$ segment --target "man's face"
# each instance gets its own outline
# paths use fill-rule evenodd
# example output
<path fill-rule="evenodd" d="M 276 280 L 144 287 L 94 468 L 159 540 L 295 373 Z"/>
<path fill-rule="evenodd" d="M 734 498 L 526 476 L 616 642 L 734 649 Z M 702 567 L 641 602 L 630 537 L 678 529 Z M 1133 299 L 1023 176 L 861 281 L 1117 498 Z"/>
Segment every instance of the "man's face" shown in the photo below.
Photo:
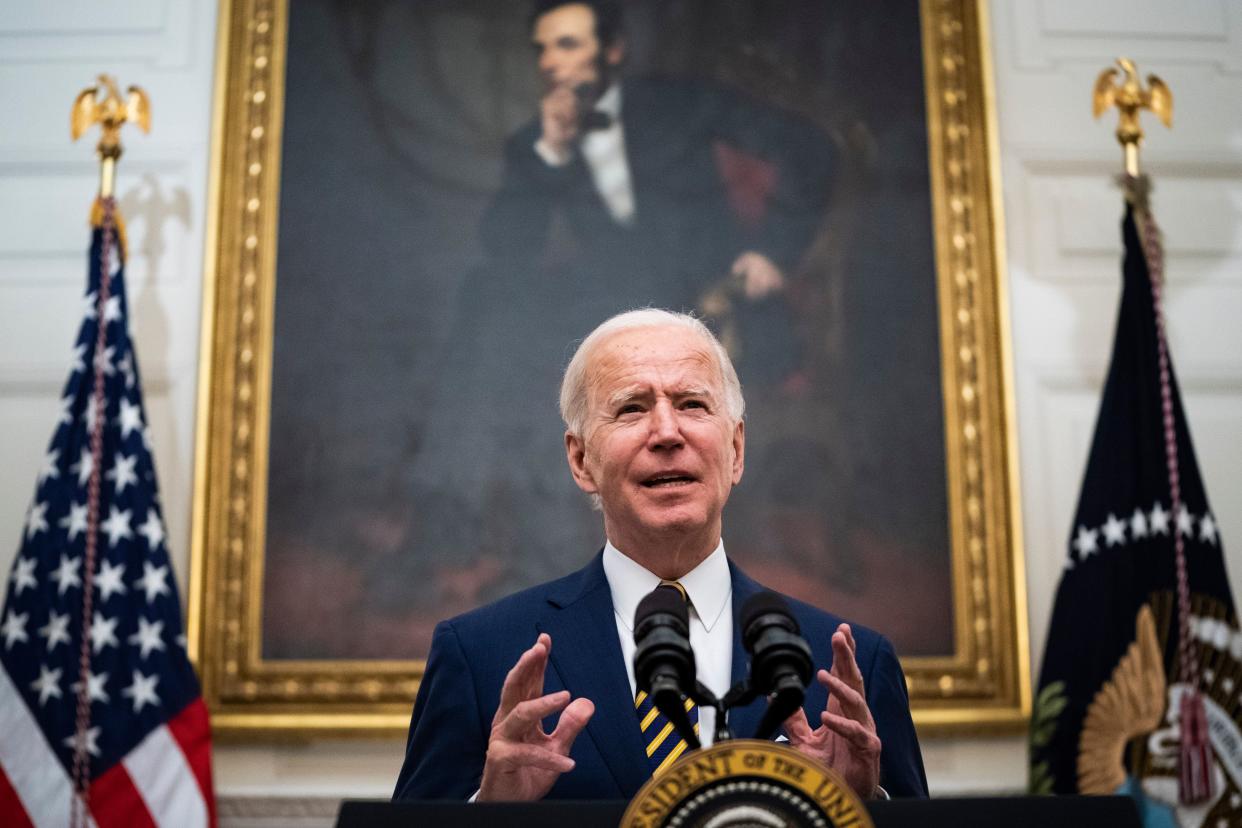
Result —
<path fill-rule="evenodd" d="M 535 22 L 532 37 L 532 44 L 536 53 L 539 72 L 547 90 L 564 87 L 574 90 L 585 88 L 593 91 L 598 95 L 611 77 L 611 71 L 621 63 L 622 47 L 620 42 L 602 50 L 595 31 L 595 15 L 589 6 L 576 3 L 555 8 L 540 16 Z"/>
<path fill-rule="evenodd" d="M 694 332 L 674 325 L 621 331 L 596 347 L 588 364 L 588 417 L 583 441 L 571 434 L 566 437 L 571 469 L 580 488 L 601 498 L 609 538 L 622 549 L 663 541 L 689 541 L 709 549 L 719 541 L 722 510 L 732 488 L 742 477 L 745 432 L 742 422 L 733 423 L 725 408 L 723 383 L 708 344 Z"/>

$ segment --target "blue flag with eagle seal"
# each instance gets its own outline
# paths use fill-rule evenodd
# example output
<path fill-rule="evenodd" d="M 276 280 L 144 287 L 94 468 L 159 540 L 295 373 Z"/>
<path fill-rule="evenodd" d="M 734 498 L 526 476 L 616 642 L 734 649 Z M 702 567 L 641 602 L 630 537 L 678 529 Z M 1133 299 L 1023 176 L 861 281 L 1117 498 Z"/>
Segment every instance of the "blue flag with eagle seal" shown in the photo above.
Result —
<path fill-rule="evenodd" d="M 1226 572 L 1219 529 L 1206 496 L 1158 315 L 1161 265 L 1157 235 L 1145 202 L 1146 180 L 1130 180 L 1123 234 L 1125 249 L 1122 296 L 1111 360 L 1051 621 L 1030 730 L 1030 785 L 1032 793 L 1081 794 L 1129 794 L 1135 797 L 1146 826 L 1237 824 L 1242 815 L 1242 729 L 1238 726 L 1242 692 L 1242 639 Z M 1184 759 L 1186 745 L 1198 738 L 1205 742 L 1201 764 Z M 1206 785 L 1193 796 L 1187 796 L 1182 773 L 1198 775 Z M 1202 715 L 1185 716 L 1191 689 L 1202 699 Z M 1180 577 L 1174 545 L 1180 536 L 1185 576 Z M 1185 620 L 1179 617 L 1179 585 L 1184 585 Z M 1180 487 L 1178 506 L 1170 494 Z"/>

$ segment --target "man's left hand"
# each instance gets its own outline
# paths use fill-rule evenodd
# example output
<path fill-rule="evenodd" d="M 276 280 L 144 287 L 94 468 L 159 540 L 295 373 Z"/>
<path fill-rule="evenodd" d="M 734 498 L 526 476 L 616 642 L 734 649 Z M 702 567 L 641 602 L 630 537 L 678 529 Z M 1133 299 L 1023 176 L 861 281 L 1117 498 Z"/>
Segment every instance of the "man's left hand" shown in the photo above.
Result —
<path fill-rule="evenodd" d="M 864 694 L 863 678 L 855 658 L 855 642 L 848 624 L 841 624 L 832 636 L 833 662 L 831 671 L 820 669 L 816 678 L 828 689 L 828 703 L 821 715 L 822 725 L 812 731 L 803 709 L 799 709 L 783 723 L 790 745 L 807 755 L 820 761 L 837 771 L 857 794 L 866 799 L 875 796 L 879 784 L 881 743 Z"/>

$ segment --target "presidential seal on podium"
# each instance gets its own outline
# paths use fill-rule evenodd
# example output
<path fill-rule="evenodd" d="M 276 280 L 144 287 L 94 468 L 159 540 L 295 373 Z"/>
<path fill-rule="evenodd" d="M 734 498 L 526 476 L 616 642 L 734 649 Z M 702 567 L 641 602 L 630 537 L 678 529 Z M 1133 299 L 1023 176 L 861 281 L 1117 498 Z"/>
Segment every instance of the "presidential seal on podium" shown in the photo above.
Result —
<path fill-rule="evenodd" d="M 621 828 L 843 828 L 870 828 L 874 825 L 863 803 L 836 772 L 791 748 L 777 743 L 750 739 L 729 740 L 689 754 L 646 783 L 630 803 L 620 823 Z"/>

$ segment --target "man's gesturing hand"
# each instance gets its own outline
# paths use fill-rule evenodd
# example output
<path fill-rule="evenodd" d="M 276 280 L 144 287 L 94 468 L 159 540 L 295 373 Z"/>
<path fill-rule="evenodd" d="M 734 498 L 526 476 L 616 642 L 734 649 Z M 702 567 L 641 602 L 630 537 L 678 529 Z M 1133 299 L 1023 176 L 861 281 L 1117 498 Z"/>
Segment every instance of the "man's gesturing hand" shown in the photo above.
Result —
<path fill-rule="evenodd" d="M 805 754 L 819 760 L 840 773 L 855 792 L 865 799 L 875 795 L 879 782 L 881 742 L 864 695 L 863 679 L 855 658 L 855 644 L 849 624 L 841 624 L 832 636 L 833 658 L 832 671 L 818 670 L 817 678 L 828 690 L 827 708 L 821 715 L 822 725 L 812 731 L 801 707 L 783 724 L 791 745 Z"/>
<path fill-rule="evenodd" d="M 541 633 L 534 645 L 522 654 L 517 663 L 508 673 L 502 688 L 500 704 L 494 718 L 479 792 L 477 800 L 532 801 L 542 798 L 551 788 L 560 774 L 572 769 L 575 763 L 568 755 L 573 742 L 594 713 L 594 705 L 589 699 L 579 698 L 570 703 L 570 694 L 566 691 L 543 695 L 544 675 L 551 648 L 551 637 Z M 542 719 L 563 709 L 556 730 L 550 734 L 543 732 Z"/>

